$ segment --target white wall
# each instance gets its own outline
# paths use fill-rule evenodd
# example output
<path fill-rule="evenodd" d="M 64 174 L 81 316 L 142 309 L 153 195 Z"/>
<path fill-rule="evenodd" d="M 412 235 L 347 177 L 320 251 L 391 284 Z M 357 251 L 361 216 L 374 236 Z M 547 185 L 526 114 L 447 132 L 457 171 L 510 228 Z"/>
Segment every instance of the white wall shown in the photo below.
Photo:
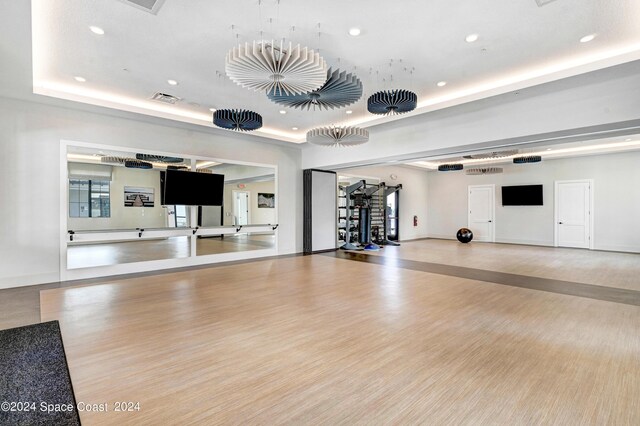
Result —
<path fill-rule="evenodd" d="M 338 170 L 338 175 L 343 174 L 375 178 L 379 179 L 380 182 L 384 182 L 389 186 L 404 185 L 399 196 L 400 203 L 399 208 L 400 215 L 399 222 L 399 240 L 409 240 L 427 237 L 428 221 L 427 198 L 428 200 L 428 172 L 413 168 L 398 166 L 380 166 L 378 167 L 362 167 L 350 169 L 344 169 Z M 413 227 L 413 215 L 418 216 L 418 227 Z M 396 181 L 389 178 L 392 174 L 397 176 Z"/>
<path fill-rule="evenodd" d="M 166 211 L 160 204 L 160 171 L 154 170 L 131 169 L 114 166 L 112 170 L 112 180 L 110 184 L 110 205 L 111 209 L 109 218 L 68 218 L 68 229 L 73 230 L 131 229 L 140 228 L 158 228 L 167 226 Z M 124 186 L 154 188 L 154 207 L 124 207 L 124 190 Z"/>
<path fill-rule="evenodd" d="M 467 225 L 467 185 L 496 184 L 496 242 L 504 242 L 554 246 L 554 180 L 594 179 L 594 249 L 640 252 L 640 240 L 635 232 L 640 216 L 640 171 L 640 152 L 625 153 L 552 160 L 544 160 L 540 163 L 524 165 L 496 165 L 505 169 L 503 174 L 479 176 L 468 176 L 461 172 L 428 172 L 428 233 L 429 237 L 455 239 L 456 230 Z M 501 185 L 543 184 L 544 206 L 516 206 L 502 207 Z"/>
<path fill-rule="evenodd" d="M 339 165 L 351 165 L 364 161 L 398 159 L 411 159 L 440 151 L 453 152 L 455 147 L 478 144 L 495 146 L 489 142 L 550 132 L 563 131 L 582 127 L 636 120 L 640 117 L 640 96 L 630 95 L 640 91 L 640 61 L 614 67 L 521 90 L 517 94 L 511 93 L 432 112 L 369 128 L 370 134 L 369 143 L 344 150 L 306 145 L 303 150 L 302 168 L 333 168 Z"/>
<path fill-rule="evenodd" d="M 34 284 L 59 280 L 60 222 L 60 141 L 68 140 L 134 148 L 154 152 L 163 152 L 277 165 L 279 176 L 277 193 L 279 206 L 278 252 L 282 254 L 302 251 L 302 173 L 299 148 L 276 145 L 233 133 L 198 128 L 165 120 L 144 118 L 134 114 L 127 114 L 127 118 L 111 114 L 109 110 L 97 109 L 102 113 L 92 112 L 22 100 L 0 98 L 0 200 L 2 206 L 0 216 L 0 288 Z M 74 106 L 69 101 L 59 103 Z"/>

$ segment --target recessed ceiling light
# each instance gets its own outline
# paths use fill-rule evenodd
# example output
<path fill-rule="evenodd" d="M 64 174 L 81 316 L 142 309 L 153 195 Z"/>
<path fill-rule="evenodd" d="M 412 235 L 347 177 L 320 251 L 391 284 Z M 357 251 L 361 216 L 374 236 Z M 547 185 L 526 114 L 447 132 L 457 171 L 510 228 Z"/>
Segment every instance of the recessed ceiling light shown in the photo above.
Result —
<path fill-rule="evenodd" d="M 217 110 L 214 108 L 209 108 L 209 111 L 214 112 Z"/>
<path fill-rule="evenodd" d="M 358 28 L 354 27 L 354 28 L 349 29 L 349 34 L 352 36 L 359 36 L 361 34 L 361 30 Z"/>
<path fill-rule="evenodd" d="M 169 79 L 168 81 L 167 79 L 167 83 L 170 85 L 174 85 L 172 86 L 178 85 L 178 82 L 175 80 Z"/>
<path fill-rule="evenodd" d="M 90 30 L 95 34 L 100 35 L 104 35 L 105 33 L 103 29 L 99 27 L 95 26 L 89 26 Z"/>
<path fill-rule="evenodd" d="M 351 114 L 354 112 L 352 110 L 348 110 L 347 109 L 346 114 Z"/>
<path fill-rule="evenodd" d="M 548 151 L 549 151 L 553 150 L 550 148 L 545 149 Z"/>
<path fill-rule="evenodd" d="M 86 82 L 86 79 L 80 76 L 75 76 L 74 79 L 79 82 Z"/>
<path fill-rule="evenodd" d="M 280 112 L 279 110 L 280 114 L 285 114 L 288 112 L 284 110 L 280 110 Z"/>
<path fill-rule="evenodd" d="M 628 138 L 624 140 L 627 141 L 627 142 L 633 140 L 631 138 Z"/>
<path fill-rule="evenodd" d="M 446 81 L 441 81 L 437 83 L 437 86 L 440 87 L 444 87 L 447 83 Z"/>
<path fill-rule="evenodd" d="M 479 36 L 478 34 L 471 34 L 467 36 L 466 35 L 465 41 L 469 43 L 470 43 L 474 42 L 478 40 Z"/>
<path fill-rule="evenodd" d="M 298 127 L 292 127 L 292 130 L 297 131 L 298 129 Z"/>
<path fill-rule="evenodd" d="M 583 43 L 589 42 L 593 40 L 596 36 L 596 34 L 591 34 L 586 36 L 585 36 L 580 39 L 580 42 Z"/>

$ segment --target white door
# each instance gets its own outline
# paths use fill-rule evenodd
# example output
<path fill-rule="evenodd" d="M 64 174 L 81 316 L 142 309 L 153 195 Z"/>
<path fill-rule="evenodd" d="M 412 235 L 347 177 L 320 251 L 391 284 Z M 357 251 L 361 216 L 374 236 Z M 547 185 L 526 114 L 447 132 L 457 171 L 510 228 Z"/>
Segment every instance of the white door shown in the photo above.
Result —
<path fill-rule="evenodd" d="M 469 186 L 468 201 L 469 214 L 468 215 L 468 227 L 473 233 L 473 241 L 495 242 L 495 223 L 494 219 L 495 213 L 495 185 L 477 185 L 475 186 Z"/>
<path fill-rule="evenodd" d="M 234 191 L 233 205 L 235 221 L 235 225 L 249 225 L 249 192 Z"/>
<path fill-rule="evenodd" d="M 558 181 L 555 188 L 556 192 L 556 246 L 563 247 L 586 248 L 590 248 L 591 244 L 591 206 L 592 204 L 591 181 Z"/>

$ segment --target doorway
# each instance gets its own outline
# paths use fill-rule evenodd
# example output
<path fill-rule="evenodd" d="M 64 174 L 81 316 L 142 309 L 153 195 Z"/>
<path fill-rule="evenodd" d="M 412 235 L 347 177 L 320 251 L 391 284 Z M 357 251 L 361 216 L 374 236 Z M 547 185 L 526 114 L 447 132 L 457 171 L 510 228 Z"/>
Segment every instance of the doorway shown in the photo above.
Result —
<path fill-rule="evenodd" d="M 399 229 L 399 192 L 397 191 L 388 195 L 386 201 L 386 210 L 387 232 L 387 239 L 391 241 L 398 241 Z"/>
<path fill-rule="evenodd" d="M 250 205 L 249 201 L 250 197 L 250 193 L 247 191 L 233 191 L 233 205 L 234 225 L 248 225 L 250 216 Z"/>
<path fill-rule="evenodd" d="M 474 185 L 468 187 L 468 227 L 473 233 L 473 238 L 475 241 L 490 242 L 495 242 L 495 185 Z"/>
<path fill-rule="evenodd" d="M 555 230 L 554 234 L 556 247 L 564 247 L 593 249 L 593 240 L 592 236 L 593 230 L 593 195 L 592 191 L 593 185 L 593 180 L 576 180 L 572 181 L 555 181 Z"/>

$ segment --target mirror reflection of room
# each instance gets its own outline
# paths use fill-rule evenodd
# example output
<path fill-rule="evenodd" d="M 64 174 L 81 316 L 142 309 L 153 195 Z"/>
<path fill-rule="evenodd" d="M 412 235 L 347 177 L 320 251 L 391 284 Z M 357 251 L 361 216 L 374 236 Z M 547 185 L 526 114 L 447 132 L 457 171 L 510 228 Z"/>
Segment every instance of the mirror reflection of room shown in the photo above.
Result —
<path fill-rule="evenodd" d="M 272 226 L 256 226 L 276 223 L 275 206 L 275 168 L 240 165 L 130 152 L 105 151 L 81 147 L 70 147 L 68 154 L 68 217 L 67 268 L 74 269 L 155 260 L 186 258 L 192 256 L 275 248 L 275 238 Z M 211 234 L 211 229 L 220 229 L 219 233 Z"/>
<path fill-rule="evenodd" d="M 273 230 L 265 232 L 255 230 L 256 226 L 276 224 L 276 199 L 275 168 L 233 164 L 209 164 L 203 161 L 197 161 L 198 167 L 202 170 L 209 170 L 213 173 L 224 175 L 224 197 L 222 206 L 202 206 L 198 214 L 198 224 L 205 227 L 218 226 L 233 226 L 240 228 L 238 232 L 232 235 L 227 234 L 203 236 L 197 239 L 197 255 L 203 255 L 214 254 L 223 252 L 253 250 L 275 248 L 275 235 Z"/>

